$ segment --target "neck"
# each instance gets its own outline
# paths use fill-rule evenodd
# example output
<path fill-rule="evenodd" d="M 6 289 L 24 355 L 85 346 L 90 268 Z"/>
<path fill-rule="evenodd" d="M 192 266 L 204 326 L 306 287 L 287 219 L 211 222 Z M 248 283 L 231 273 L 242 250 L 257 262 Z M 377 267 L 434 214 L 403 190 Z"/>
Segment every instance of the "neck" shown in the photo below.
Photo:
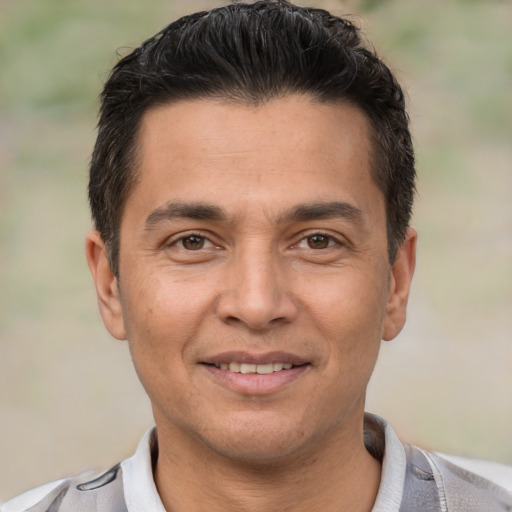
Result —
<path fill-rule="evenodd" d="M 381 464 L 370 455 L 364 446 L 362 420 L 358 431 L 349 434 L 337 432 L 320 443 L 316 443 L 314 451 L 291 455 L 277 460 L 261 462 L 234 461 L 216 453 L 199 441 L 186 438 L 179 432 L 171 432 L 158 427 L 159 454 L 155 472 L 155 481 L 165 509 L 169 512 L 198 512 L 206 510 L 213 512 L 248 512 L 264 510 L 269 512 L 280 511 L 309 512 L 313 510 L 333 511 L 370 512 L 375 501 L 380 481 Z"/>

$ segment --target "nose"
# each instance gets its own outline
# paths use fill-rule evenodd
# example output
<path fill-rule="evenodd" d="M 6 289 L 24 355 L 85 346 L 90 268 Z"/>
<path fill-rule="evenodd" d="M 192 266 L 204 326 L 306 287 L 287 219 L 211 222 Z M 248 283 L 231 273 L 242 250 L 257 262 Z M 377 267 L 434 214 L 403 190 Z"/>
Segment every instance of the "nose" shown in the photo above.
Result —
<path fill-rule="evenodd" d="M 225 323 L 244 325 L 251 330 L 266 330 L 278 324 L 284 324 L 292 322 L 297 317 L 298 309 L 290 293 L 290 284 L 286 279 L 286 272 L 282 269 L 282 265 L 276 256 L 267 251 L 246 250 L 233 259 L 227 267 L 225 279 L 216 305 L 218 317 Z"/>

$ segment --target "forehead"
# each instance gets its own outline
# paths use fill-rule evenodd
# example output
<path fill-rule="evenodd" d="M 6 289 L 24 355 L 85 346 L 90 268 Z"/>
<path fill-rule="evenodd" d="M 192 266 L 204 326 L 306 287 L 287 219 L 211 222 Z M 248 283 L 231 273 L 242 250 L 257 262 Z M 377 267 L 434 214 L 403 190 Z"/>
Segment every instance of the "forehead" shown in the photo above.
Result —
<path fill-rule="evenodd" d="M 126 205 L 127 209 L 150 210 L 165 203 L 189 201 L 214 203 L 242 214 L 250 204 L 261 206 L 268 213 L 278 215 L 282 209 L 290 208 L 299 203 L 342 200 L 362 209 L 360 204 L 373 195 L 383 204 L 383 198 L 371 177 L 371 157 L 370 124 L 365 115 L 356 108 L 346 104 L 319 103 L 305 96 L 293 96 L 270 101 L 257 107 L 211 100 L 193 100 L 155 107 L 144 115 L 138 137 L 139 163 L 138 182 Z"/>

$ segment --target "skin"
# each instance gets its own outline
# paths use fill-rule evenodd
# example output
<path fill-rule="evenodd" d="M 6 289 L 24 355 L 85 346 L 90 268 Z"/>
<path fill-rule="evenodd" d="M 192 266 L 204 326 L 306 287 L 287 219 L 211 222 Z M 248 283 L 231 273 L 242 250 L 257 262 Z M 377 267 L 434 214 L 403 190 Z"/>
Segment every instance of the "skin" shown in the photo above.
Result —
<path fill-rule="evenodd" d="M 362 436 L 365 393 L 382 341 L 394 338 L 402 328 L 415 261 L 416 233 L 410 228 L 393 265 L 388 262 L 384 197 L 370 176 L 369 122 L 356 108 L 341 104 L 320 104 L 305 96 L 290 96 L 255 107 L 203 99 L 156 107 L 145 114 L 139 135 L 140 179 L 126 202 L 121 227 L 119 283 L 108 266 L 105 247 L 97 231 L 87 235 L 86 250 L 104 323 L 115 338 L 128 340 L 136 370 L 152 402 L 160 450 L 154 478 L 167 511 L 224 510 L 371 511 L 380 481 L 380 465 L 365 449 Z M 300 368 L 266 375 L 243 376 L 215 368 L 211 363 L 223 360 L 264 361 L 290 357 Z"/>

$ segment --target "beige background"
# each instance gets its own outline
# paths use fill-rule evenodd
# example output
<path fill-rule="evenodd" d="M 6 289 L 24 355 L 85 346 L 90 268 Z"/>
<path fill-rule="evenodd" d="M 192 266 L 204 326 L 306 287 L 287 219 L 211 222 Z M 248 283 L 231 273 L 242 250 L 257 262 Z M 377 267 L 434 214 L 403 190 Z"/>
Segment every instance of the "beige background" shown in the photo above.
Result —
<path fill-rule="evenodd" d="M 148 403 L 133 371 L 125 343 L 112 341 L 104 331 L 95 304 L 95 297 L 83 254 L 83 237 L 90 225 L 86 200 L 87 165 L 94 138 L 96 99 L 108 70 L 116 61 L 116 48 L 123 54 L 177 16 L 221 2 L 153 0 L 4 0 L 1 6 L 2 79 L 0 137 L 1 190 L 0 459 L 0 501 L 31 486 L 91 467 L 105 467 L 129 455 L 152 422 Z M 512 96 L 511 2 L 502 1 L 316 1 L 299 3 L 323 6 L 342 14 L 351 12 L 407 87 L 418 159 L 419 191 L 414 222 L 420 233 L 418 264 L 407 327 L 397 341 L 386 343 L 369 391 L 368 409 L 389 419 L 403 438 L 442 451 L 512 462 Z"/>

